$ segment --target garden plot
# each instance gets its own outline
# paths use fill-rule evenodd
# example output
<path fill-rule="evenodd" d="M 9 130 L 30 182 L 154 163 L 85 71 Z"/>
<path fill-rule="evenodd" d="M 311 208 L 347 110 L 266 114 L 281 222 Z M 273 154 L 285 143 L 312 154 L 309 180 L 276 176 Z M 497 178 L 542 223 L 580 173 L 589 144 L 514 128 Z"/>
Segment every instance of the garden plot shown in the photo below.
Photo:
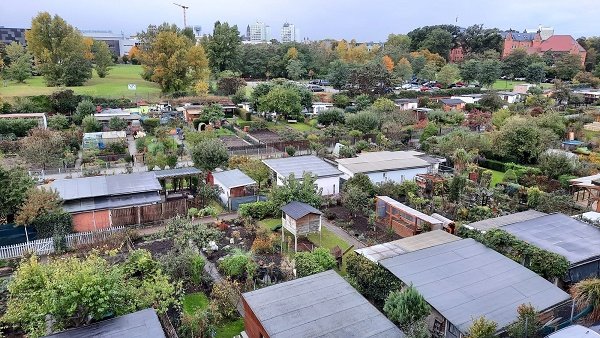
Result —
<path fill-rule="evenodd" d="M 228 149 L 238 147 L 242 147 L 251 145 L 250 143 L 243 139 L 235 135 L 223 135 L 225 136 L 220 136 L 219 138 L 225 145 Z"/>
<path fill-rule="evenodd" d="M 268 130 L 258 130 L 256 131 L 252 131 L 252 132 L 248 134 L 252 137 L 253 137 L 262 143 L 271 143 L 278 142 L 282 141 L 281 137 L 276 133 L 272 131 Z"/>

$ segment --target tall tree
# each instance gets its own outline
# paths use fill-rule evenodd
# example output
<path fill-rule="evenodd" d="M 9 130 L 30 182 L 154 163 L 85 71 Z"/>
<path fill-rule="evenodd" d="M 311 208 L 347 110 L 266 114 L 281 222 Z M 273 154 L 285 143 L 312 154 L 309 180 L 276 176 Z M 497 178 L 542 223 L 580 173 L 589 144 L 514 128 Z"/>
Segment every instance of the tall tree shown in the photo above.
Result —
<path fill-rule="evenodd" d="M 239 67 L 240 49 L 241 42 L 239 37 L 240 35 L 237 25 L 231 26 L 226 22 L 222 23 L 218 20 L 214 25 L 213 34 L 208 41 L 207 48 L 210 65 L 214 72 L 218 73 L 226 70 L 237 71 Z"/>
<path fill-rule="evenodd" d="M 270 90 L 268 94 L 259 99 L 259 111 L 264 112 L 274 112 L 282 114 L 285 118 L 290 119 L 298 118 L 298 116 L 302 109 L 301 98 L 297 91 L 291 88 L 287 88 L 282 86 L 277 86 Z"/>
<path fill-rule="evenodd" d="M 438 73 L 436 78 L 438 82 L 439 82 L 445 86 L 455 83 L 458 79 L 460 75 L 460 71 L 458 67 L 456 65 L 452 64 L 447 64 L 443 67 L 442 67 Z"/>
<path fill-rule="evenodd" d="M 207 139 L 195 145 L 191 150 L 191 156 L 195 166 L 206 171 L 212 171 L 216 168 L 227 164 L 229 156 L 227 149 L 223 143 L 218 139 Z"/>
<path fill-rule="evenodd" d="M 479 60 L 471 59 L 464 62 L 460 65 L 460 75 L 463 81 L 469 83 L 478 79 L 479 78 L 479 74 L 481 70 L 481 63 Z"/>
<path fill-rule="evenodd" d="M 530 63 L 530 59 L 529 58 L 526 50 L 522 48 L 517 48 L 512 51 L 509 55 L 504 58 L 503 63 L 503 69 L 502 74 L 508 76 L 521 77 L 525 77 L 527 68 Z"/>
<path fill-rule="evenodd" d="M 420 44 L 420 48 L 429 50 L 430 52 L 438 54 L 442 56 L 447 59 L 449 55 L 450 50 L 453 46 L 453 37 L 451 33 L 441 28 L 438 28 L 433 30 L 428 34 L 426 39 Z"/>
<path fill-rule="evenodd" d="M 413 69 L 411 65 L 411 64 L 407 58 L 401 58 L 396 64 L 394 70 L 394 75 L 395 77 L 403 82 L 405 82 L 411 79 L 413 75 Z"/>
<path fill-rule="evenodd" d="M 563 80 L 571 80 L 579 71 L 582 67 L 582 61 L 580 55 L 570 54 L 567 54 L 560 56 L 554 65 L 556 72 L 557 77 Z"/>
<path fill-rule="evenodd" d="M 388 55 L 384 55 L 382 59 L 382 61 L 385 67 L 388 71 L 388 72 L 392 72 L 394 69 L 394 63 L 393 59 L 389 56 Z"/>
<path fill-rule="evenodd" d="M 477 80 L 480 84 L 488 87 L 492 85 L 496 80 L 500 78 L 501 72 L 501 61 L 493 59 L 488 59 L 481 63 L 480 71 L 478 75 Z"/>
<path fill-rule="evenodd" d="M 92 48 L 94 67 L 99 77 L 102 78 L 106 77 L 109 74 L 110 68 L 113 64 L 113 56 L 106 42 L 97 40 L 93 42 Z"/>
<path fill-rule="evenodd" d="M 474 25 L 467 28 L 464 32 L 460 34 L 458 39 L 460 45 L 464 50 L 466 54 L 478 54 L 483 53 L 488 50 L 494 50 L 498 52 L 501 52 L 503 44 L 503 39 L 497 29 L 484 29 L 482 25 Z"/>
<path fill-rule="evenodd" d="M 34 181 L 23 168 L 12 168 L 10 169 L 0 166 L 0 196 L 3 196 L 0 199 L 0 224 L 6 223 L 7 219 L 17 213 L 18 209 L 23 203 L 26 200 L 29 189 L 34 188 Z"/>
<path fill-rule="evenodd" d="M 302 76 L 306 74 L 306 70 L 302 61 L 295 59 L 291 59 L 288 63 L 286 68 L 288 76 L 289 79 L 294 80 L 298 80 L 303 77 Z"/>
<path fill-rule="evenodd" d="M 45 169 L 49 166 L 62 165 L 62 160 L 66 145 L 64 140 L 60 132 L 41 129 L 33 129 L 28 136 L 21 140 L 21 155 L 28 163 L 37 168 Z"/>
<path fill-rule="evenodd" d="M 526 81 L 534 83 L 538 83 L 542 82 L 545 78 L 546 74 L 546 66 L 544 63 L 540 62 L 536 62 L 529 65 L 526 70 Z"/>
<path fill-rule="evenodd" d="M 397 34 L 389 34 L 387 40 L 384 45 L 384 49 L 385 53 L 391 57 L 395 62 L 399 61 L 401 58 L 406 56 L 410 51 L 411 39 L 407 35 Z"/>
<path fill-rule="evenodd" d="M 9 63 L 6 68 L 7 77 L 12 80 L 22 83 L 27 79 L 32 76 L 32 64 L 31 66 L 32 57 L 29 53 L 24 46 L 16 42 L 13 42 L 6 47 L 6 52 Z"/>
<path fill-rule="evenodd" d="M 329 68 L 329 73 L 327 77 L 333 87 L 337 89 L 341 89 L 345 85 L 347 84 L 350 73 L 350 67 L 344 61 L 340 60 L 335 60 L 330 63 Z"/>
<path fill-rule="evenodd" d="M 48 12 L 42 12 L 32 19 L 31 29 L 26 32 L 26 37 L 28 48 L 35 58 L 40 70 L 44 77 L 48 86 L 57 86 L 61 85 L 72 86 L 81 85 L 92 76 L 91 71 L 92 67 L 91 62 L 85 57 L 89 51 L 81 34 L 74 28 L 57 15 L 52 18 Z"/>

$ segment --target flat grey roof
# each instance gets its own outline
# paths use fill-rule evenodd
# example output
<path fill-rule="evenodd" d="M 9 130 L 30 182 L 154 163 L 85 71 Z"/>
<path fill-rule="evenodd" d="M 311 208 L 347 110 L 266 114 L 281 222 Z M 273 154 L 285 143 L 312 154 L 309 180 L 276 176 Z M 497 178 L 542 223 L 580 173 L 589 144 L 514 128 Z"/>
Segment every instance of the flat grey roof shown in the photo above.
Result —
<path fill-rule="evenodd" d="M 338 176 L 342 174 L 340 170 L 321 159 L 312 155 L 307 156 L 302 156 L 262 160 L 265 164 L 279 175 L 287 178 L 291 173 L 297 178 L 302 178 L 304 173 L 309 173 L 318 177 Z"/>
<path fill-rule="evenodd" d="M 481 221 L 470 223 L 466 226 L 477 230 L 485 231 L 501 227 L 511 224 L 533 219 L 547 215 L 546 213 L 541 212 L 534 210 L 528 210 L 526 211 L 520 212 L 498 217 L 486 219 Z"/>
<path fill-rule="evenodd" d="M 466 333 L 470 327 L 473 319 L 483 316 L 497 323 L 499 330 L 514 322 L 517 318 L 517 307 L 524 303 L 530 303 L 539 311 L 546 310 L 570 299 L 569 295 L 553 284 L 521 265 L 472 239 L 462 239 L 385 259 L 379 262 L 404 283 L 413 285 L 432 307 L 459 329 L 462 333 Z"/>
<path fill-rule="evenodd" d="M 129 194 L 152 191 L 160 191 L 161 187 L 153 172 L 141 172 L 137 173 L 106 176 L 99 176 L 57 180 L 51 183 L 50 187 L 57 190 L 61 198 L 65 201 L 103 196 L 109 196 Z"/>
<path fill-rule="evenodd" d="M 102 321 L 89 325 L 68 330 L 47 336 L 53 338 L 86 338 L 90 337 L 107 338 L 164 338 L 166 337 L 156 313 L 153 309 L 146 309 L 140 311 Z"/>
<path fill-rule="evenodd" d="M 183 167 L 181 168 L 177 168 L 161 170 L 153 171 L 153 172 L 158 179 L 167 178 L 178 177 L 183 176 L 198 175 L 202 173 L 202 171 L 194 167 Z"/>
<path fill-rule="evenodd" d="M 545 337 L 547 338 L 600 338 L 600 334 L 590 328 L 577 324 L 563 328 Z"/>
<path fill-rule="evenodd" d="M 244 299 L 271 338 L 286 337 L 318 337 L 322 336 L 333 337 L 403 337 L 404 335 L 400 330 L 361 295 L 343 278 L 334 271 L 330 270 L 325 272 L 271 286 L 242 294 Z"/>
<path fill-rule="evenodd" d="M 414 151 L 380 151 L 378 152 L 364 152 L 353 158 L 339 159 L 337 161 L 338 165 L 342 166 L 353 173 L 362 173 L 397 170 L 403 169 L 427 167 L 432 164 L 425 159 L 419 157 L 425 154 Z"/>
<path fill-rule="evenodd" d="M 463 100 L 459 99 L 453 99 L 449 98 L 451 99 L 440 99 L 441 102 L 447 105 L 457 105 L 465 103 Z"/>
<path fill-rule="evenodd" d="M 152 204 L 157 203 L 162 201 L 159 193 L 155 191 L 146 192 L 114 196 L 104 196 L 66 201 L 63 206 L 66 211 L 72 213 L 96 210 L 112 209 L 125 207 Z"/>
<path fill-rule="evenodd" d="M 225 187 L 229 189 L 237 187 L 252 185 L 258 183 L 252 179 L 240 170 L 238 169 L 234 169 L 226 171 L 218 172 L 214 172 L 213 175 L 214 180 L 219 182 Z"/>
<path fill-rule="evenodd" d="M 376 245 L 355 250 L 355 252 L 364 256 L 368 259 L 376 263 L 384 259 L 396 256 L 402 254 L 438 245 L 459 240 L 461 238 L 442 230 L 434 230 L 413 236 L 389 242 Z"/>
<path fill-rule="evenodd" d="M 544 216 L 525 221 L 504 226 L 502 229 L 514 235 L 518 238 L 538 247 L 563 256 L 572 264 L 584 262 L 596 257 L 600 256 L 600 230 L 594 226 L 580 221 L 566 215 L 557 213 Z"/>
<path fill-rule="evenodd" d="M 312 213 L 320 215 L 322 214 L 322 212 L 310 205 L 302 202 L 297 201 L 293 201 L 280 208 L 287 215 L 296 220 L 309 214 Z"/>

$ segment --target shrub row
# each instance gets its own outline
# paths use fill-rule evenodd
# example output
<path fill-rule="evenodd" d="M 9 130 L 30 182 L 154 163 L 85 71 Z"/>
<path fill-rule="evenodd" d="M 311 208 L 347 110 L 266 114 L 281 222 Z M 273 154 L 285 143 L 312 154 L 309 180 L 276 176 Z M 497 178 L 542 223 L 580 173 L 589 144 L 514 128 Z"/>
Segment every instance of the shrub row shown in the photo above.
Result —
<path fill-rule="evenodd" d="M 243 217 L 250 217 L 257 220 L 261 220 L 270 217 L 276 216 L 278 212 L 278 208 L 273 202 L 269 201 L 259 201 L 257 202 L 241 204 L 237 212 Z"/>
<path fill-rule="evenodd" d="M 476 94 L 481 93 L 481 88 L 455 88 L 453 89 L 449 89 L 441 90 L 433 92 L 427 92 L 405 91 L 401 91 L 397 94 L 391 95 L 391 98 L 410 98 L 429 97 L 452 96 L 457 95 Z"/>

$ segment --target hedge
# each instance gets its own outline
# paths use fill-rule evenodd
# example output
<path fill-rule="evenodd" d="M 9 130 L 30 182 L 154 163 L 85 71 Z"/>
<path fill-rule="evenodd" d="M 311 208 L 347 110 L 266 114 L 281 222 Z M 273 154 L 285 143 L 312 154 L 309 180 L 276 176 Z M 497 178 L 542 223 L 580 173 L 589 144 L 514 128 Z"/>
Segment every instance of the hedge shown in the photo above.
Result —
<path fill-rule="evenodd" d="M 241 119 L 245 121 L 251 121 L 251 113 L 244 109 L 240 108 L 237 108 L 238 112 Z"/>
<path fill-rule="evenodd" d="M 239 206 L 238 213 L 243 217 L 250 217 L 254 219 L 261 220 L 270 217 L 276 216 L 278 212 L 278 208 L 273 202 L 267 201 L 260 201 L 252 203 L 246 203 Z"/>
<path fill-rule="evenodd" d="M 38 121 L 35 119 L 0 119 L 0 135 L 8 135 L 13 134 L 17 137 L 22 137 L 27 136 L 28 132 L 32 129 L 38 127 Z"/>
<path fill-rule="evenodd" d="M 497 171 L 504 172 L 507 170 L 505 163 L 500 161 L 488 159 L 483 159 L 478 162 L 481 167 Z"/>

